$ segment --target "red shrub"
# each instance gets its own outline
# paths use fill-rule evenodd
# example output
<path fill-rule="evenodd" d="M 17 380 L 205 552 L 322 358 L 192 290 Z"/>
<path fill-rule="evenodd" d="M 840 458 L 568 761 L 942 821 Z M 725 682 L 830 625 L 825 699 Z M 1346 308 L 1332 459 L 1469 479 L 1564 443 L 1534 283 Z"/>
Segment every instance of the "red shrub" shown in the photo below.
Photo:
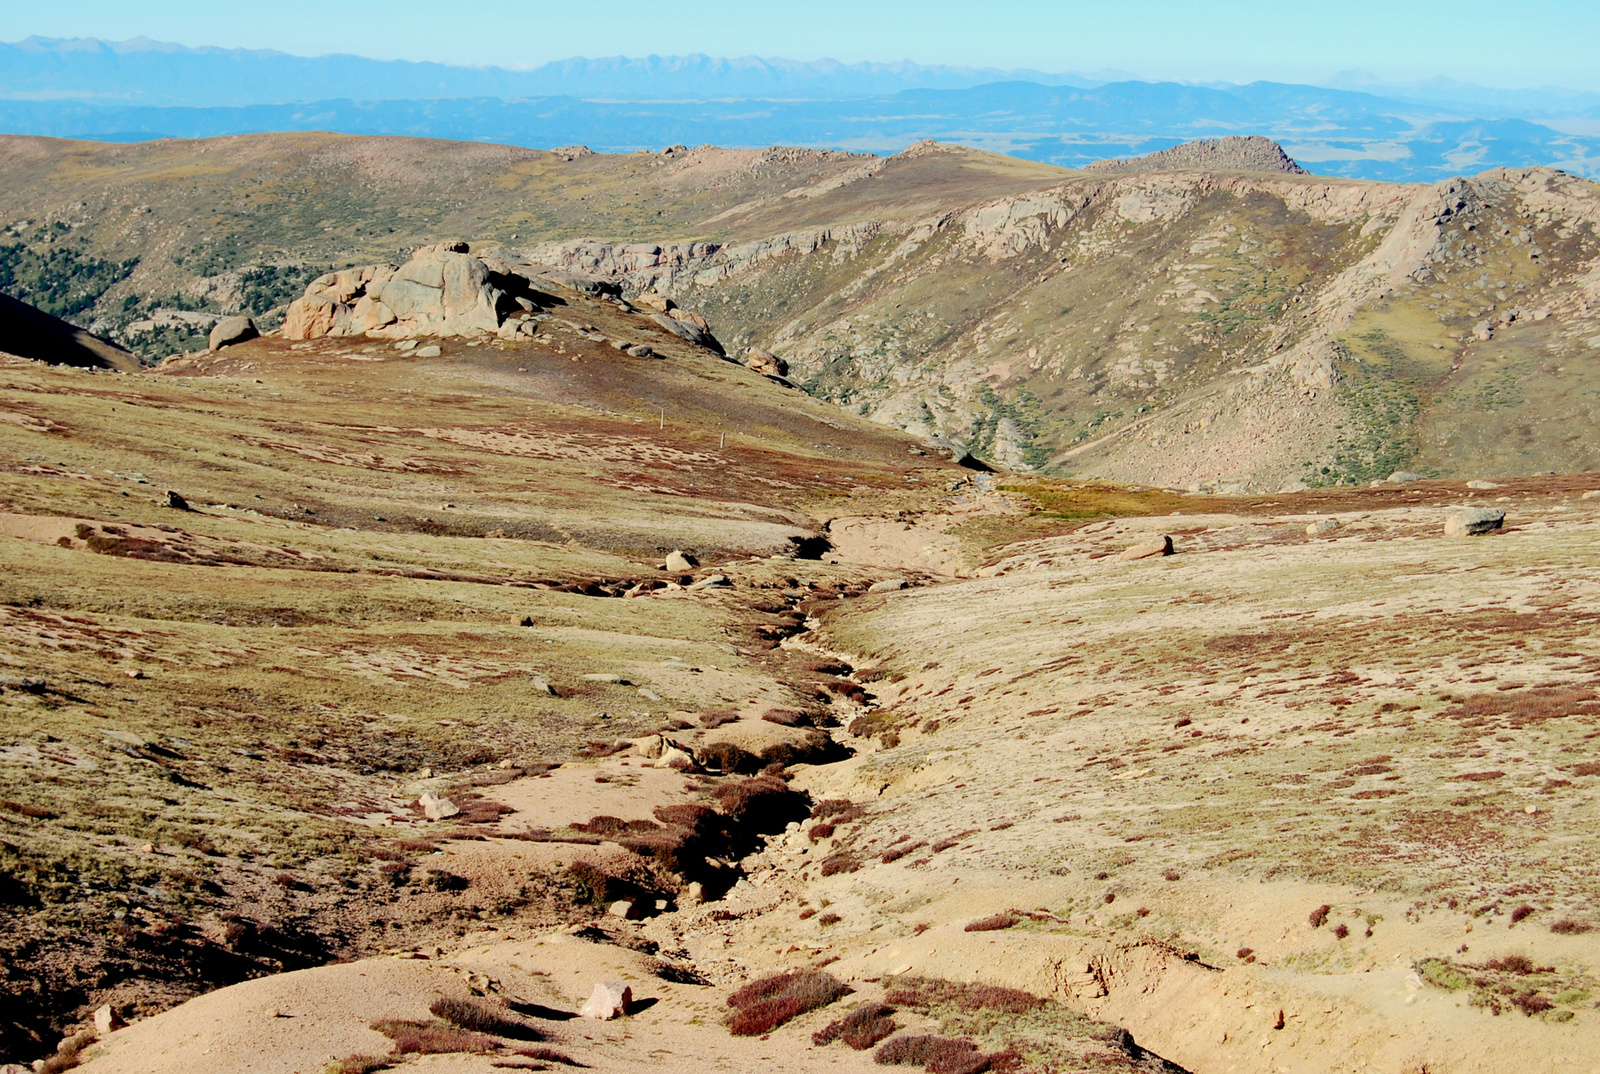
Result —
<path fill-rule="evenodd" d="M 822 1046 L 839 1039 L 855 1050 L 864 1050 L 880 1042 L 892 1034 L 897 1027 L 892 1017 L 893 1008 L 879 1003 L 866 1003 L 842 1019 L 837 1020 L 812 1035 L 813 1044 Z"/>
<path fill-rule="evenodd" d="M 1314 928 L 1321 928 L 1326 922 L 1332 907 L 1328 904 L 1324 904 L 1312 911 L 1308 918 L 1310 925 Z"/>
<path fill-rule="evenodd" d="M 880 1064 L 914 1065 L 922 1064 L 929 1074 L 976 1074 L 989 1068 L 990 1057 L 981 1053 L 973 1042 L 927 1034 L 909 1034 L 892 1038 L 878 1048 L 874 1055 L 875 1061 Z"/>
<path fill-rule="evenodd" d="M 757 980 L 742 987 L 727 998 L 727 1005 L 736 1008 L 727 1025 L 734 1035 L 757 1036 L 765 1033 L 798 1015 L 827 1005 L 850 993 L 851 989 L 829 974 L 816 970 L 804 969 Z"/>
<path fill-rule="evenodd" d="M 1020 919 L 1016 916 L 1008 912 L 1003 912 L 985 918 L 970 922 L 964 926 L 964 932 L 973 932 L 992 931 L 1008 929 L 1019 923 Z"/>

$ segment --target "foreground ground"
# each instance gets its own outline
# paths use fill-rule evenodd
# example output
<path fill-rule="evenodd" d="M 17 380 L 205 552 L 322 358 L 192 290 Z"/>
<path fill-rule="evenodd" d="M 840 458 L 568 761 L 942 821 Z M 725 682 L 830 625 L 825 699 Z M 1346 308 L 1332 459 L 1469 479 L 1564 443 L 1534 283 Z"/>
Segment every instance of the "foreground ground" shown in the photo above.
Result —
<path fill-rule="evenodd" d="M 565 294 L 576 329 L 416 358 L 364 339 L 295 347 L 269 339 L 137 377 L 13 364 L 2 367 L 0 803 L 7 1060 L 32 1060 L 103 1002 L 136 1020 L 83 1052 L 89 1071 L 307 1071 L 392 1047 L 374 1022 L 425 1019 L 436 999 L 478 997 L 514 1014 L 523 1036 L 491 1051 L 391 1057 L 406 1069 L 462 1071 L 541 1063 L 515 1051 L 536 1040 L 596 1069 L 868 1069 L 872 1056 L 809 1036 L 851 1006 L 889 997 L 902 1030 L 938 1029 L 1028 1070 L 1147 1069 L 1405 1071 L 1590 1070 L 1599 1032 L 1594 865 L 1600 506 L 1594 477 L 1522 479 L 1487 489 L 1440 481 L 1253 499 L 1007 479 L 938 466 L 917 444 L 689 346 L 652 336 L 665 360 L 633 360 L 594 338 L 647 332 L 617 306 Z M 660 865 L 658 807 L 730 806 L 732 747 L 785 766 L 789 784 L 835 812 L 772 826 L 699 862 L 702 891 Z M 754 977 L 822 965 L 856 992 L 759 1037 L 731 1037 L 722 1025 L 728 991 Z M 1013 987 L 1050 1001 L 1020 1014 L 933 1000 L 933 980 Z M 618 1023 L 569 1019 L 597 980 L 630 981 L 636 1010 Z M 1507 509 L 1503 533 L 1445 539 L 1445 514 L 1468 501 Z M 694 752 L 700 772 L 661 767 L 647 755 L 652 731 Z M 1116 554 L 1169 533 L 1176 555 L 1124 562 Z M 462 809 L 434 822 L 418 804 L 427 792 Z M 696 552 L 700 567 L 662 569 L 672 548 Z M 644 920 L 604 913 L 625 896 Z"/>

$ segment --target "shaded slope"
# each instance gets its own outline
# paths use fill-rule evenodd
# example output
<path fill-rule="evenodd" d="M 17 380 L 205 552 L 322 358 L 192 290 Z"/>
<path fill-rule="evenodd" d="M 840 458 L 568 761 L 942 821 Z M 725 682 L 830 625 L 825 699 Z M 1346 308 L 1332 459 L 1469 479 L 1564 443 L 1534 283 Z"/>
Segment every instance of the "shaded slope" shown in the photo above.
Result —
<path fill-rule="evenodd" d="M 19 356 L 52 364 L 133 372 L 139 368 L 137 359 L 130 352 L 25 303 L 0 294 L 0 350 Z"/>

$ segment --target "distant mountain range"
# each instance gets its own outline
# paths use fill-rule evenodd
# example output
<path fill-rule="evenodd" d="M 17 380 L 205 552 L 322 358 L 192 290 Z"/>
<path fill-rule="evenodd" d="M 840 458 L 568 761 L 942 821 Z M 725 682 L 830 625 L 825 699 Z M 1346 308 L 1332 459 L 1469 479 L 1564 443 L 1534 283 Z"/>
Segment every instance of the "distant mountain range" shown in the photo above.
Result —
<path fill-rule="evenodd" d="M 140 40 L 118 43 L 30 39 L 0 47 L 0 129 L 13 133 L 120 141 L 309 129 L 498 142 L 540 148 L 582 143 L 598 151 L 624 152 L 673 144 L 790 145 L 892 152 L 927 137 L 1067 166 L 1161 150 L 1191 139 L 1256 134 L 1278 140 L 1295 159 L 1315 173 L 1400 181 L 1431 180 L 1501 165 L 1551 165 L 1583 175 L 1600 175 L 1600 96 L 1542 91 L 1492 91 L 1438 83 L 1396 88 L 1406 99 L 1347 89 L 1260 82 L 1201 86 L 987 69 L 697 56 L 568 60 L 522 71 L 332 56 L 307 58 L 269 51 L 195 49 Z"/>
<path fill-rule="evenodd" d="M 887 94 L 910 88 L 963 88 L 998 81 L 1021 80 L 1047 85 L 1093 86 L 1107 80 L 1037 71 L 919 65 L 911 62 L 843 64 L 829 59 L 810 62 L 752 57 L 718 58 L 703 55 L 565 59 L 524 70 L 404 61 L 381 61 L 348 54 L 304 57 L 268 50 L 193 48 L 141 38 L 116 43 L 90 39 L 33 39 L 0 45 L 0 98 L 79 101 L 127 105 L 212 107 L 338 99 L 377 100 L 446 98 L 578 96 L 610 100 L 694 100 L 718 98 L 829 99 Z"/>

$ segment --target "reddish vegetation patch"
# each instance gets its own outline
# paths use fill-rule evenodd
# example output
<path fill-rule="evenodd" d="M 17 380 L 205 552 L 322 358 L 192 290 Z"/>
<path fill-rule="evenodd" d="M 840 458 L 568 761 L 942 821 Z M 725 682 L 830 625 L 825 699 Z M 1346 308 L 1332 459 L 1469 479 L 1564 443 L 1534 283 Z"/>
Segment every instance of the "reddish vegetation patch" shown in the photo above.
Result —
<path fill-rule="evenodd" d="M 1474 782 L 1490 781 L 1502 778 L 1505 774 L 1502 770 L 1463 773 L 1448 777 L 1450 780 Z"/>
<path fill-rule="evenodd" d="M 923 1065 L 928 1074 L 977 1074 L 990 1068 L 991 1057 L 980 1053 L 974 1042 L 928 1034 L 908 1034 L 891 1039 L 878 1048 L 874 1056 L 875 1063 L 889 1065 Z"/>
<path fill-rule="evenodd" d="M 761 979 L 747 984 L 728 997 L 727 1004 L 736 1009 L 728 1022 L 729 1031 L 735 1035 L 756 1036 L 766 1033 L 801 1014 L 827 1005 L 850 993 L 851 989 L 829 974 L 818 970 L 804 969 Z"/>
<path fill-rule="evenodd" d="M 1021 1014 L 1041 1008 L 1047 1001 L 1024 991 L 993 985 L 960 983 L 928 978 L 911 978 L 898 982 L 884 997 L 889 1005 L 926 1011 L 936 1005 L 951 1005 L 967 1011 L 992 1011 L 1011 1014 Z"/>
<path fill-rule="evenodd" d="M 815 1044 L 821 1046 L 839 1040 L 855 1050 L 866 1050 L 889 1036 L 898 1028 L 892 1017 L 894 1008 L 880 1003 L 868 1003 L 813 1034 L 812 1039 Z"/>
<path fill-rule="evenodd" d="M 1008 929 L 1018 924 L 1020 920 L 1017 916 L 1007 912 L 1003 912 L 985 918 L 970 922 L 964 926 L 964 932 L 973 932 L 992 931 Z"/>

